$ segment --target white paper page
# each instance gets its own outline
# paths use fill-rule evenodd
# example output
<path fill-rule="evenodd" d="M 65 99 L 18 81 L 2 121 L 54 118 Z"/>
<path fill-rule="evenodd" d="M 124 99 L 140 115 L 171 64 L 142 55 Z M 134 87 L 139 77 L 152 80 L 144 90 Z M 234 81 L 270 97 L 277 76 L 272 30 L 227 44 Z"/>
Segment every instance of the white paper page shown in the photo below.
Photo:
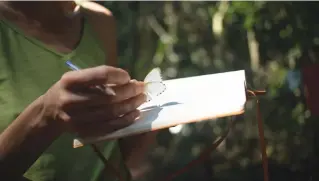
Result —
<path fill-rule="evenodd" d="M 82 144 L 118 138 L 134 134 L 171 127 L 181 124 L 207 120 L 215 118 L 229 116 L 243 113 L 246 100 L 245 75 L 245 71 L 243 70 L 237 71 L 190 77 L 164 81 L 166 88 L 165 92 L 151 101 L 140 106 L 141 113 L 141 117 L 133 124 L 110 134 L 105 135 L 98 138 L 93 138 L 77 141 L 76 144 Z"/>

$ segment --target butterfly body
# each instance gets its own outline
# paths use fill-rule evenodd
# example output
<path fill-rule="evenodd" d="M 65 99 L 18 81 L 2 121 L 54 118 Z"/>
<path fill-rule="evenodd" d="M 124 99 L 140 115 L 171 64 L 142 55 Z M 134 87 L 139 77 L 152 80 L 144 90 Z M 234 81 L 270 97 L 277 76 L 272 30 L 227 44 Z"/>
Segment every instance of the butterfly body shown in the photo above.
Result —
<path fill-rule="evenodd" d="M 166 87 L 164 83 L 163 82 L 160 69 L 158 68 L 154 68 L 148 73 L 144 80 L 145 85 L 145 89 L 144 93 L 145 93 L 147 97 L 147 101 L 150 101 L 156 99 L 154 98 L 162 94 L 166 89 Z"/>

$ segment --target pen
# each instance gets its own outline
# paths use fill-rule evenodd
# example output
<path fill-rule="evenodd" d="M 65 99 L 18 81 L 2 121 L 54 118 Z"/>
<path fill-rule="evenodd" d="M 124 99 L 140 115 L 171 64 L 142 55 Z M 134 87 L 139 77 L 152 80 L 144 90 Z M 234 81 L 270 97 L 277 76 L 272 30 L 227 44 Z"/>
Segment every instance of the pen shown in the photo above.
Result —
<path fill-rule="evenodd" d="M 108 95 L 114 96 L 116 95 L 115 91 L 111 88 L 105 85 L 96 85 L 98 86 L 94 86 L 97 88 Z M 81 70 L 78 66 L 74 65 L 69 59 L 67 62 L 66 60 L 66 65 L 72 70 L 78 71 L 76 70 Z"/>

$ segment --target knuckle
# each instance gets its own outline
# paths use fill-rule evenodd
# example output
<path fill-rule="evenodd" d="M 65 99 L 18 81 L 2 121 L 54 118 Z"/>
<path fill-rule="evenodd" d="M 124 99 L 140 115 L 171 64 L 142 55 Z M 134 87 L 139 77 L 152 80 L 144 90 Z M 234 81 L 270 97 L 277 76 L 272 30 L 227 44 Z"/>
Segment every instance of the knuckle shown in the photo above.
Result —
<path fill-rule="evenodd" d="M 127 105 L 127 110 L 128 112 L 133 110 L 137 107 L 137 103 L 135 102 L 138 102 L 134 99 L 130 100 L 132 101 L 127 102 L 126 107 Z"/>
<path fill-rule="evenodd" d="M 109 66 L 105 65 L 101 65 L 100 67 L 103 72 L 107 73 L 109 70 Z"/>
<path fill-rule="evenodd" d="M 62 109 L 65 108 L 66 108 L 71 104 L 72 100 L 71 100 L 69 95 L 66 93 L 61 93 L 59 97 L 59 103 Z"/>
<path fill-rule="evenodd" d="M 131 111 L 132 107 L 133 107 L 131 103 L 127 102 L 125 103 L 124 103 L 122 107 L 122 111 L 121 114 L 125 114 Z"/>
<path fill-rule="evenodd" d="M 127 100 L 120 103 L 118 103 L 110 107 L 109 106 L 110 111 L 113 116 L 118 116 L 124 114 L 126 114 L 134 110 L 141 105 L 144 101 L 146 99 L 144 94 L 142 94 L 138 96 Z"/>
<path fill-rule="evenodd" d="M 136 97 L 130 99 L 124 102 L 123 107 L 123 108 L 125 111 L 125 113 L 129 112 L 135 109 L 140 106 L 141 102 L 142 102 L 140 98 L 140 96 L 136 96 Z"/>
<path fill-rule="evenodd" d="M 124 86 L 123 87 L 122 92 L 123 90 L 123 96 L 124 94 L 126 99 L 129 98 L 133 98 L 135 95 L 136 97 L 137 91 L 136 87 L 134 83 L 130 83 Z"/>
<path fill-rule="evenodd" d="M 126 76 L 128 80 L 131 79 L 129 73 L 126 71 L 122 69 L 121 69 L 117 68 L 122 71 L 125 76 L 125 78 Z"/>
<path fill-rule="evenodd" d="M 132 104 L 126 103 L 125 102 L 119 106 L 118 105 L 118 109 L 115 109 L 116 114 L 114 114 L 118 116 L 124 114 L 125 114 L 130 111 L 131 105 Z"/>
<path fill-rule="evenodd" d="M 136 95 L 137 95 L 141 92 L 136 81 L 134 83 L 133 81 L 132 88 L 133 89 L 131 89 L 133 94 Z"/>
<path fill-rule="evenodd" d="M 131 117 L 133 116 L 129 115 L 126 115 L 122 117 L 118 120 L 121 124 L 120 123 L 119 128 L 122 128 L 127 126 L 131 124 L 132 122 L 132 118 Z"/>
<path fill-rule="evenodd" d="M 59 118 L 64 122 L 68 123 L 72 121 L 72 120 L 71 116 L 70 116 L 64 112 L 60 112 L 59 114 Z"/>
<path fill-rule="evenodd" d="M 108 81 L 108 77 L 110 72 L 110 67 L 106 65 L 102 65 L 98 67 L 98 70 L 100 78 L 101 78 L 106 80 L 106 83 Z"/>
<path fill-rule="evenodd" d="M 73 77 L 71 72 L 66 72 L 68 73 L 65 73 L 61 76 L 60 81 L 62 84 L 62 85 L 66 85 L 67 84 L 71 81 L 72 77 Z"/>
<path fill-rule="evenodd" d="M 109 106 L 110 113 L 110 117 L 116 117 L 120 114 L 120 110 L 123 108 L 120 106 L 116 107 L 118 106 L 111 106 L 110 108 Z"/>
<path fill-rule="evenodd" d="M 140 94 L 140 95 L 136 97 L 134 104 L 135 108 L 139 106 L 145 102 L 146 100 L 146 95 L 144 94 Z"/>
<path fill-rule="evenodd" d="M 138 113 L 134 113 L 136 112 L 133 113 L 128 116 L 129 121 L 133 121 L 134 120 L 138 117 Z"/>
<path fill-rule="evenodd" d="M 125 122 L 128 123 L 126 122 L 130 122 L 134 119 L 133 115 L 130 114 L 128 115 L 123 116 L 121 121 Z"/>
<path fill-rule="evenodd" d="M 132 104 L 132 109 L 136 108 L 140 105 L 142 101 L 139 100 L 141 100 L 139 95 L 134 101 Z"/>
<path fill-rule="evenodd" d="M 141 94 L 143 91 L 144 93 L 144 88 L 143 84 L 142 84 L 136 80 L 131 80 L 131 85 L 130 90 L 133 95 L 134 93 L 134 96 Z"/>
<path fill-rule="evenodd" d="M 135 112 L 132 112 L 124 116 L 123 117 L 123 121 L 128 122 L 133 122 L 138 116 L 138 112 L 134 111 Z"/>
<path fill-rule="evenodd" d="M 119 68 L 115 68 L 114 71 L 118 72 L 119 75 L 121 75 L 121 79 L 123 79 L 123 82 L 129 83 L 129 82 L 131 78 L 128 72 L 123 69 Z"/>
<path fill-rule="evenodd" d="M 101 65 L 99 68 L 103 74 L 104 76 L 108 76 L 109 70 L 109 66 L 105 65 Z"/>

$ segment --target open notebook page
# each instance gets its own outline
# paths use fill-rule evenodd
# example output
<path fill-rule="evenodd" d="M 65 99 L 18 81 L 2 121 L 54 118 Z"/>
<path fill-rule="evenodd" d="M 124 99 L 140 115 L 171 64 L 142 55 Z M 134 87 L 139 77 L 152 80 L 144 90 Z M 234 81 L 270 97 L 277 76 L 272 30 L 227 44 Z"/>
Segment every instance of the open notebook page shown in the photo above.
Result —
<path fill-rule="evenodd" d="M 73 147 L 79 147 L 85 144 L 119 138 L 145 132 L 162 129 L 182 124 L 208 120 L 216 118 L 241 114 L 243 113 L 246 100 L 245 73 L 244 69 L 239 71 L 236 71 L 198 76 L 183 78 L 168 80 L 164 81 L 167 90 L 162 94 L 154 99 L 140 106 L 141 116 L 135 123 L 125 128 L 116 131 L 112 133 L 92 138 L 78 138 L 74 140 Z"/>

